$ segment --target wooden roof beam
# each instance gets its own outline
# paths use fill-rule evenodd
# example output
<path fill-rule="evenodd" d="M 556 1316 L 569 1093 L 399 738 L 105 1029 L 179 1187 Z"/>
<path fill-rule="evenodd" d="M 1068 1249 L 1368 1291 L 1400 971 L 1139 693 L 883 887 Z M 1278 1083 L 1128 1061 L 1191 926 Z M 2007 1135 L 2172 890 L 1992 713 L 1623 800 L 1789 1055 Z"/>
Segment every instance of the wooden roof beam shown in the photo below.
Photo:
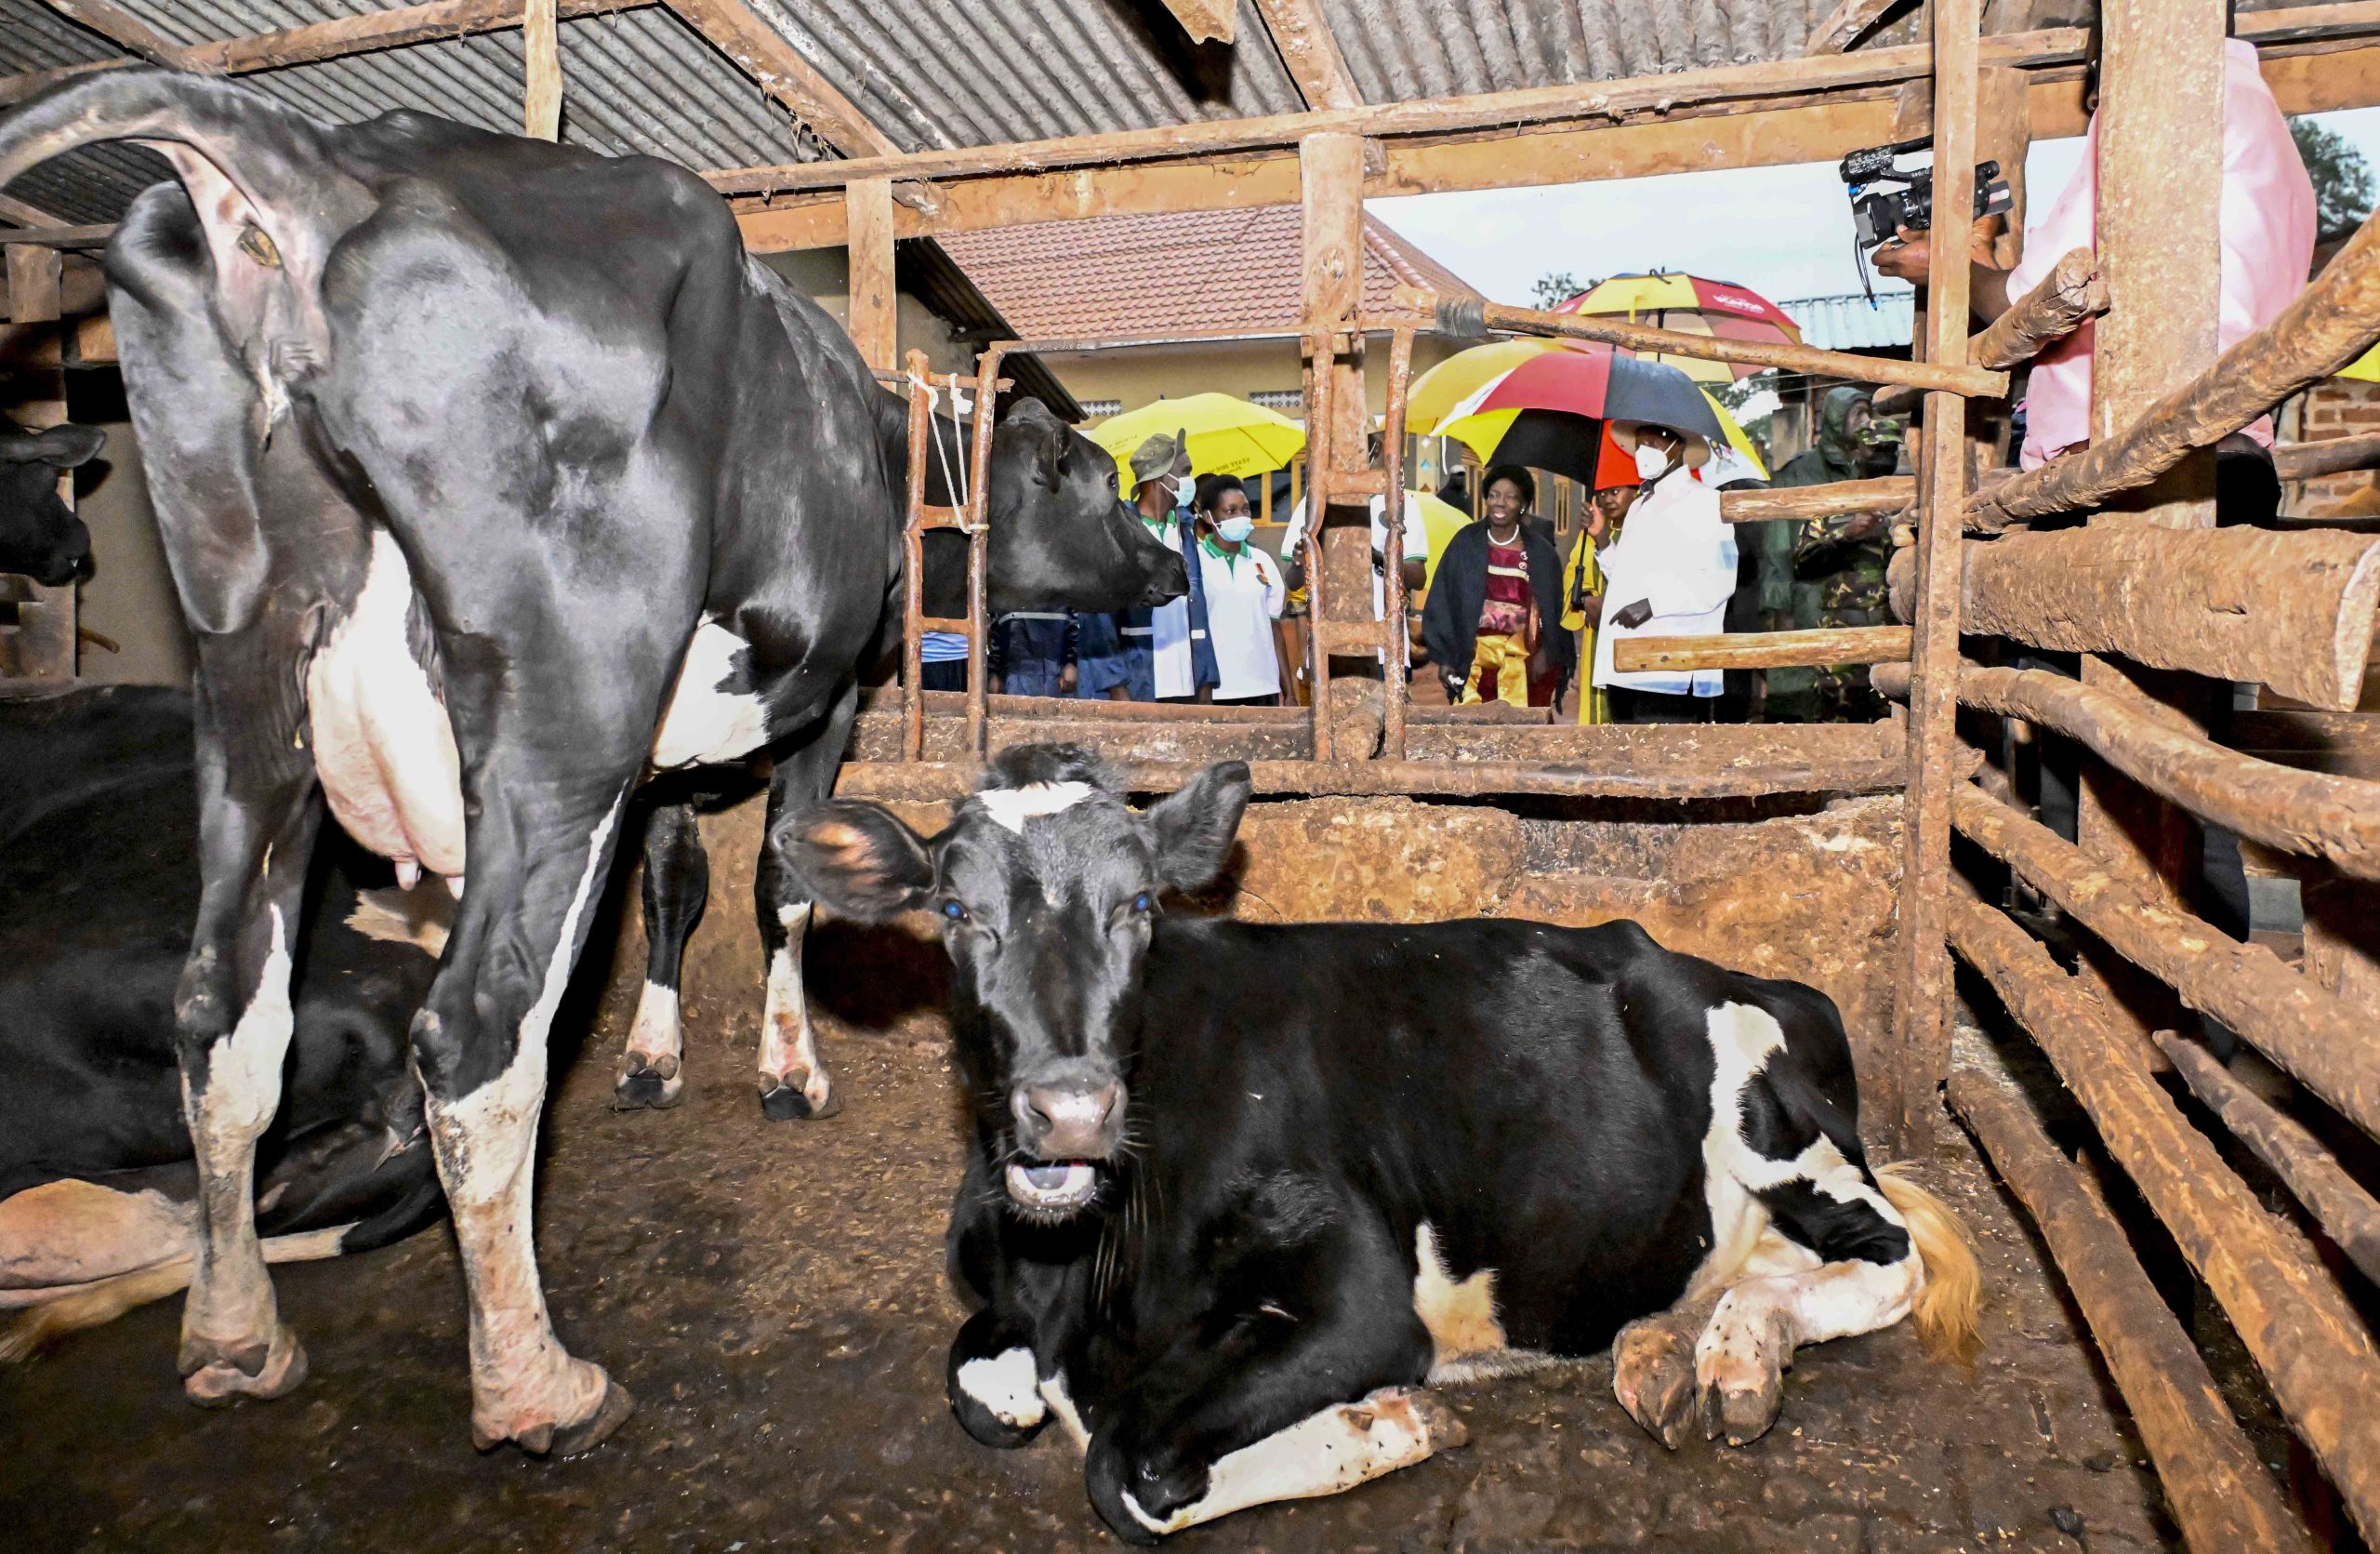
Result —
<path fill-rule="evenodd" d="M 1215 41 L 1227 45 L 1235 44 L 1237 8 L 1236 0 L 1161 0 L 1167 10 L 1170 12 L 1193 44 Z"/>
<path fill-rule="evenodd" d="M 1859 39 L 1875 27 L 1900 0 L 1841 0 L 1834 9 L 1810 33 L 1804 50 L 1806 57 L 1848 52 Z"/>
<path fill-rule="evenodd" d="M 1317 0 L 1254 0 L 1259 16 L 1309 109 L 1354 109 L 1364 103 Z"/>
<path fill-rule="evenodd" d="M 525 0 L 433 0 L 428 3 L 362 14 L 269 33 L 197 44 L 181 51 L 180 67 L 207 73 L 236 75 L 311 63 L 356 54 L 518 28 L 523 24 Z M 656 0 L 555 0 L 557 21 L 641 8 Z"/>
<path fill-rule="evenodd" d="M 46 0 L 51 10 L 96 33 L 151 63 L 171 67 L 179 65 L 182 50 L 131 14 L 104 0 Z"/>

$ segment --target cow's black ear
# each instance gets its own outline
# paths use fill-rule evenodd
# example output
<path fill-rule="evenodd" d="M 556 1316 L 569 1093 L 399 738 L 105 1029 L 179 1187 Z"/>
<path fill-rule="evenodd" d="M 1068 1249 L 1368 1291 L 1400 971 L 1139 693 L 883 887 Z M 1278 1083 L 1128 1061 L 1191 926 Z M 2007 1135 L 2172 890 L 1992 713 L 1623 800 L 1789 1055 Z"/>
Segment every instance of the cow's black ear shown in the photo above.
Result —
<path fill-rule="evenodd" d="M 858 922 L 881 922 L 920 904 L 934 883 L 934 866 L 926 842 L 902 821 L 879 804 L 839 799 L 826 803 L 779 825 L 778 843 L 819 902 L 836 915 Z"/>
<path fill-rule="evenodd" d="M 0 439 L 0 463 L 42 462 L 61 470 L 78 467 L 97 455 L 105 445 L 105 433 L 100 428 L 68 424 L 48 428 L 22 439 L 13 438 Z"/>
<path fill-rule="evenodd" d="M 1155 834 L 1157 868 L 1162 882 L 1176 890 L 1197 891 L 1212 883 L 1222 872 L 1253 789 L 1250 771 L 1246 763 L 1234 761 L 1210 766 L 1181 790 L 1152 807 L 1147 816 Z"/>
<path fill-rule="evenodd" d="M 1062 482 L 1062 468 L 1070 432 L 1066 427 L 1054 421 L 1045 429 L 1037 429 L 1036 456 L 1039 477 L 1045 487 L 1053 492 L 1060 488 Z"/>

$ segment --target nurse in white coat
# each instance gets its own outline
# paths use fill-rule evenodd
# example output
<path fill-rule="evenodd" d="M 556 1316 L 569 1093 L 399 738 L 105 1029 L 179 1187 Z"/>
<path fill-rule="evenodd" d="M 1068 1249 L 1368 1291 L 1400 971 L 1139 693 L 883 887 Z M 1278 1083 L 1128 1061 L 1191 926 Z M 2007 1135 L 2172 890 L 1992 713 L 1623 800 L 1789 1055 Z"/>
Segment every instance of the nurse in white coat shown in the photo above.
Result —
<path fill-rule="evenodd" d="M 1252 542 L 1253 517 L 1244 486 L 1233 476 L 1210 476 L 1199 483 L 1198 558 L 1218 679 L 1212 697 L 1216 703 L 1276 704 L 1281 687 L 1275 626 L 1284 607 L 1287 591 L 1279 563 Z"/>
<path fill-rule="evenodd" d="M 1608 691 L 1613 722 L 1706 721 L 1724 685 L 1720 671 L 1618 672 L 1612 668 L 1615 644 L 1630 637 L 1713 635 L 1724 632 L 1726 607 L 1737 585 L 1738 551 L 1732 534 L 1721 518 L 1717 489 L 1696 480 L 1693 471 L 1710 460 L 1711 447 L 1703 437 L 1644 422 L 1612 425 L 1613 441 L 1634 456 L 1646 484 L 1619 539 L 1596 558 L 1606 577 L 1606 613 L 1596 637 L 1591 683 Z"/>

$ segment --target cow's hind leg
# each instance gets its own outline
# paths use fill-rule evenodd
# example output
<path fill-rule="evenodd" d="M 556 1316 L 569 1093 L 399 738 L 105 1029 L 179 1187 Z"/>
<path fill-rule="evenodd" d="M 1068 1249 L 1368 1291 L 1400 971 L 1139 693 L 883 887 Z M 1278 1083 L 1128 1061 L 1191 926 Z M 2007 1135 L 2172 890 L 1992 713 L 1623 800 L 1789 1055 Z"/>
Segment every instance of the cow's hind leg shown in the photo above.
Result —
<path fill-rule="evenodd" d="M 813 910 L 811 888 L 778 837 L 781 821 L 802 815 L 830 796 L 856 712 L 856 684 L 844 687 L 831 711 L 778 755 L 769 794 L 766 833 L 756 870 L 755 890 L 760 933 L 768 969 L 759 1051 L 758 1085 L 762 1113 L 773 1120 L 821 1120 L 837 1114 L 841 1104 L 818 1050 L 802 982 L 802 950 Z"/>
<path fill-rule="evenodd" d="M 701 918 L 708 888 L 707 861 L 691 804 L 654 805 L 646 818 L 642 906 L 647 945 L 647 971 L 614 1094 L 621 1109 L 674 1107 L 683 1097 L 682 1039 L 680 999 L 681 972 L 686 942 Z"/>
<path fill-rule="evenodd" d="M 1673 1307 L 1626 1324 L 1615 1337 L 1612 1349 L 1614 1394 L 1624 1409 L 1640 1426 L 1673 1451 L 1686 1443 L 1699 1415 L 1696 1348 L 1724 1290 L 1690 1291 Z"/>
<path fill-rule="evenodd" d="M 515 769 L 502 748 L 472 779 L 484 799 L 470 839 L 470 875 L 443 965 L 412 1032 L 436 1164 L 449 1201 L 469 1288 L 473 1441 L 484 1450 L 509 1440 L 535 1454 L 572 1454 L 595 1445 L 626 1417 L 632 1401 L 599 1367 L 568 1355 L 553 1331 L 535 1260 L 532 1215 L 535 1142 L 545 1096 L 549 1031 L 600 896 L 630 772 L 616 767 L 595 783 Z"/>

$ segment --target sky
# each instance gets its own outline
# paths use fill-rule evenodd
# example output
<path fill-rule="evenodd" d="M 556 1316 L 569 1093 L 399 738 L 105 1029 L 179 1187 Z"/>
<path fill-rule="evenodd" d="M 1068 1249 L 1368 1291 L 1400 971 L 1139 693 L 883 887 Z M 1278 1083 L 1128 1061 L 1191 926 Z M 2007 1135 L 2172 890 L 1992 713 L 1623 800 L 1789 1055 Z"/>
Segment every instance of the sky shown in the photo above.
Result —
<path fill-rule="evenodd" d="M 1533 284 L 1541 273 L 1567 270 L 1582 283 L 1616 273 L 1673 269 L 1743 285 L 1775 301 L 1858 293 L 1849 202 L 1833 163 L 1679 174 L 1639 179 L 1370 200 L 1366 207 L 1497 302 L 1533 306 Z M 2035 208 L 2044 208 L 2079 163 L 2082 141 L 2076 138 L 2033 144 L 2026 174 Z M 2314 115 L 2316 121 L 2347 137 L 2380 171 L 2380 107 Z M 1905 289 L 1897 283 L 1880 282 L 1879 289 Z"/>

